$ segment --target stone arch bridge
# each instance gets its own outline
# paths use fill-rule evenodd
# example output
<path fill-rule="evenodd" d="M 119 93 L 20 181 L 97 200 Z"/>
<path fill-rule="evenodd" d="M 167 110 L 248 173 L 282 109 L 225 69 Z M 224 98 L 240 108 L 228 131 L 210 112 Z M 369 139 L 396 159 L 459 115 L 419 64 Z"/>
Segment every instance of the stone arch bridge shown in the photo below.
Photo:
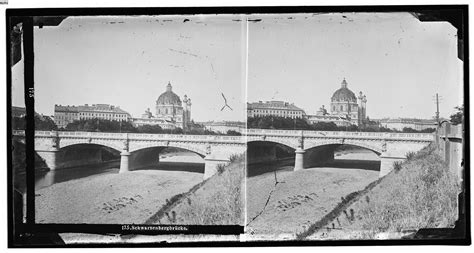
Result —
<path fill-rule="evenodd" d="M 381 163 L 380 168 L 380 176 L 384 176 L 392 170 L 394 161 L 405 161 L 407 152 L 415 152 L 420 150 L 426 146 L 434 140 L 434 135 L 430 133 L 403 133 L 381 132 L 357 132 L 335 131 L 312 131 L 290 130 L 249 129 L 245 133 L 247 143 L 256 142 L 271 142 L 281 144 L 291 148 L 295 150 L 295 165 L 294 170 L 299 170 L 304 168 L 310 159 L 325 160 L 335 159 L 333 150 L 323 148 L 333 145 L 348 144 L 368 149 L 377 154 L 380 158 Z"/>
<path fill-rule="evenodd" d="M 52 131 L 35 131 L 35 151 L 46 163 L 51 170 L 62 169 L 58 159 L 63 149 L 77 145 L 91 144 L 100 145 L 120 152 L 120 172 L 125 172 L 135 168 L 136 154 L 149 151 L 154 148 L 176 147 L 185 149 L 193 152 L 204 158 L 205 164 L 204 178 L 212 176 L 217 170 L 218 165 L 228 163 L 231 156 L 245 153 L 248 143 L 257 141 L 262 142 L 272 142 L 285 145 L 295 150 L 295 171 L 305 168 L 305 156 L 314 159 L 323 159 L 330 158 L 332 154 L 310 152 L 320 147 L 337 144 L 349 144 L 369 149 L 378 154 L 381 160 L 381 166 L 380 175 L 383 176 L 392 170 L 394 161 L 404 160 L 408 151 L 416 152 L 429 144 L 434 138 L 434 134 L 416 133 L 353 132 L 331 131 L 272 130 L 264 129 L 246 129 L 241 136 L 152 134 L 130 133 L 80 132 Z M 24 131 L 14 130 L 13 138 L 24 143 L 25 139 Z"/>

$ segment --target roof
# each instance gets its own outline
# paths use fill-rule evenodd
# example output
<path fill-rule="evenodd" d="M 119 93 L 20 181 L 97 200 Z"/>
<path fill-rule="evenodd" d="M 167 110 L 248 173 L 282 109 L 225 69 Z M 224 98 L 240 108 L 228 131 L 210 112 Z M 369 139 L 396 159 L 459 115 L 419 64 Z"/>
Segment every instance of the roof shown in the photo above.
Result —
<path fill-rule="evenodd" d="M 333 102 L 338 101 L 342 101 L 357 102 L 357 99 L 355 95 L 351 90 L 347 88 L 347 83 L 345 79 L 344 79 L 341 84 L 341 88 L 340 88 L 334 92 L 333 96 L 331 97 L 331 101 Z"/>
<path fill-rule="evenodd" d="M 156 102 L 157 105 L 176 105 L 181 106 L 182 104 L 181 100 L 180 100 L 179 96 L 172 91 L 172 87 L 170 83 L 169 82 L 166 88 L 166 91 L 159 96 Z"/>
<path fill-rule="evenodd" d="M 86 104 L 85 105 L 73 106 L 69 106 L 55 105 L 55 112 L 104 112 L 122 114 L 130 114 L 117 106 L 106 104 L 94 104 L 90 105 Z"/>
<path fill-rule="evenodd" d="M 249 103 L 247 103 L 247 109 L 270 109 L 289 110 L 304 111 L 304 110 L 296 106 L 292 103 L 291 104 L 287 102 L 281 101 L 268 101 L 264 102 L 260 101 L 259 102 Z"/>

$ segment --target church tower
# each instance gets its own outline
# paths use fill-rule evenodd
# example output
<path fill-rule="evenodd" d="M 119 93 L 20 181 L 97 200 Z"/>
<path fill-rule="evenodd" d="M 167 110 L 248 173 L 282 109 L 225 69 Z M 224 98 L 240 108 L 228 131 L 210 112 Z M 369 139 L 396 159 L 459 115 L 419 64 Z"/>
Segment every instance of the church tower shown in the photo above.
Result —
<path fill-rule="evenodd" d="M 191 98 L 188 98 L 187 95 L 184 95 L 183 104 L 183 129 L 188 128 L 189 124 L 191 120 L 191 107 L 192 103 L 191 102 Z"/>
<path fill-rule="evenodd" d="M 367 103 L 366 95 L 363 95 L 363 94 L 360 90 L 358 98 L 359 109 L 358 114 L 358 125 L 360 126 L 364 126 L 366 122 L 366 101 Z"/>

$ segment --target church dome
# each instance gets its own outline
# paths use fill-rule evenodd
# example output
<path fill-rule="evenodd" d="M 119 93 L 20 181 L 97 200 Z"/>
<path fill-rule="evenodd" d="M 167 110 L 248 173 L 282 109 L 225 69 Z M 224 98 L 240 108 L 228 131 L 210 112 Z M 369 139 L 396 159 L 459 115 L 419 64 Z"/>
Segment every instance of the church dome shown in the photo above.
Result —
<path fill-rule="evenodd" d="M 157 105 L 174 105 L 181 106 L 182 104 L 181 100 L 180 100 L 179 96 L 172 91 L 172 87 L 170 83 L 168 83 L 166 90 L 166 91 L 159 96 L 156 102 Z"/>
<path fill-rule="evenodd" d="M 347 88 L 347 83 L 345 79 L 342 82 L 341 88 L 337 90 L 336 90 L 331 99 L 332 102 L 341 101 L 347 102 L 345 101 L 353 102 L 357 102 L 357 99 L 355 95 L 351 90 Z"/>

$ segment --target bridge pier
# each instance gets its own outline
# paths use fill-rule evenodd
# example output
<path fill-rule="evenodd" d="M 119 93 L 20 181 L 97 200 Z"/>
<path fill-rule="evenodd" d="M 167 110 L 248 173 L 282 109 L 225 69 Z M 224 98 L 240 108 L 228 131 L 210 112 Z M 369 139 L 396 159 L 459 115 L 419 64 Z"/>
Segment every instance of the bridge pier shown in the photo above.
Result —
<path fill-rule="evenodd" d="M 406 160 L 406 156 L 391 155 L 387 153 L 382 153 L 380 156 L 380 162 L 381 160 L 380 166 L 380 170 L 379 177 L 382 177 L 386 175 L 391 172 L 394 168 L 394 163 L 397 162 L 402 162 Z"/>
<path fill-rule="evenodd" d="M 130 158 L 129 160 L 131 153 L 125 150 L 121 152 L 120 168 L 119 173 L 122 173 L 130 171 Z"/>
<path fill-rule="evenodd" d="M 54 149 L 50 150 L 46 150 L 36 151 L 37 154 L 43 159 L 50 170 L 53 171 L 59 168 L 59 163 L 58 163 L 60 151 L 59 149 Z"/>
<path fill-rule="evenodd" d="M 223 158 L 217 157 L 213 155 L 208 155 L 204 158 L 205 162 L 205 169 L 203 178 L 204 180 L 212 176 L 218 172 L 218 166 L 222 165 L 224 166 L 226 165 L 231 161 L 227 158 Z"/>
<path fill-rule="evenodd" d="M 295 162 L 294 171 L 296 171 L 304 169 L 304 156 L 305 150 L 299 148 L 295 150 Z"/>

